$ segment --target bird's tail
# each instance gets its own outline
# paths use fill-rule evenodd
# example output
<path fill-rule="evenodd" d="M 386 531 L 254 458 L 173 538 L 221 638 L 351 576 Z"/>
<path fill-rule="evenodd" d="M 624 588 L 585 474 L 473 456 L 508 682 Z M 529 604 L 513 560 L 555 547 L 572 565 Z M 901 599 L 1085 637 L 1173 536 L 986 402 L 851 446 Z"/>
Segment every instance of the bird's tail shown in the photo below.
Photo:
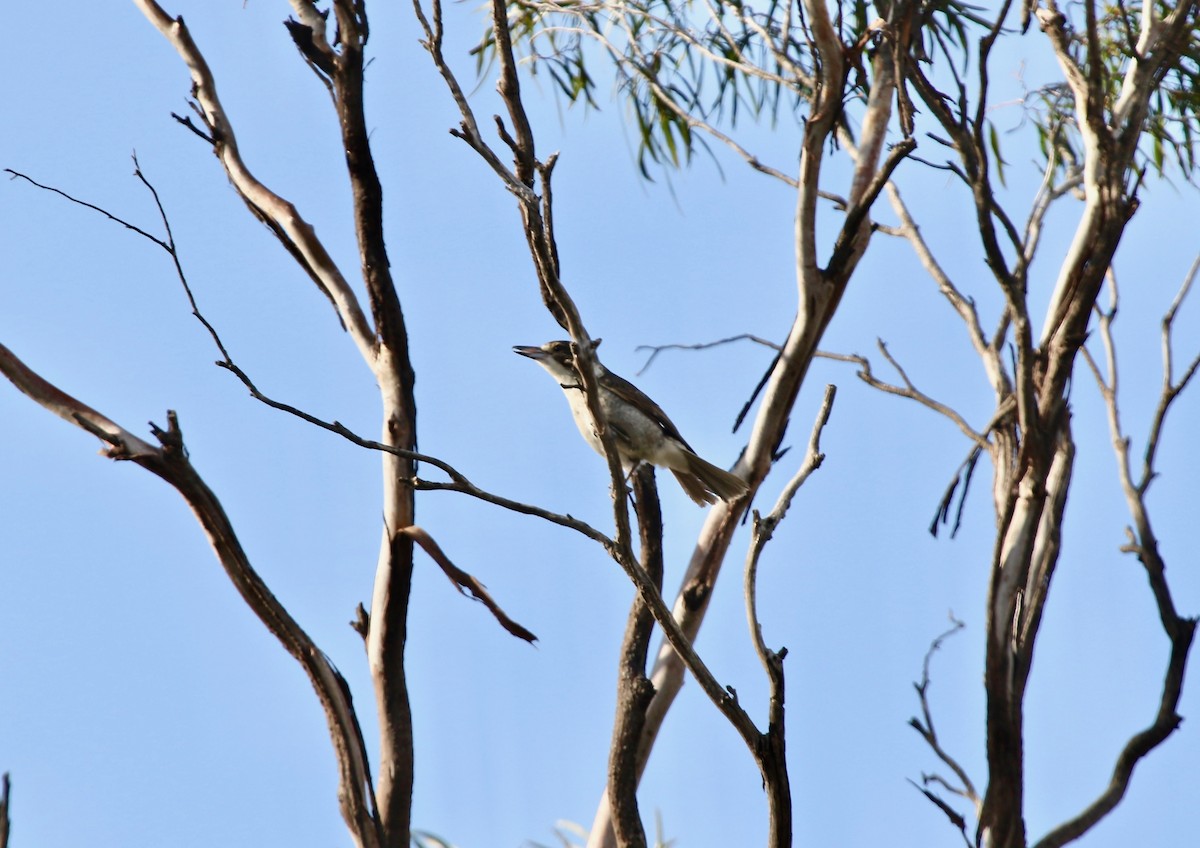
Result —
<path fill-rule="evenodd" d="M 671 469 L 684 491 L 693 501 L 702 506 L 714 503 L 718 498 L 728 502 L 743 494 L 748 488 L 747 483 L 739 477 L 710 463 L 693 453 L 687 452 L 687 470 Z"/>

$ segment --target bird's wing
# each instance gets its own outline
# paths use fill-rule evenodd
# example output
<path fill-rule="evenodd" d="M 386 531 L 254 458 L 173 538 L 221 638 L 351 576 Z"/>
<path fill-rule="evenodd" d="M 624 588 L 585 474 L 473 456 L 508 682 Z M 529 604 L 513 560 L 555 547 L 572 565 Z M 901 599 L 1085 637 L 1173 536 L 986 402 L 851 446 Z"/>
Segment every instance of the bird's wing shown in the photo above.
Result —
<path fill-rule="evenodd" d="M 666 414 L 656 403 L 635 386 L 612 372 L 605 369 L 605 387 L 619 397 L 629 403 L 634 404 L 647 411 L 655 422 L 666 435 L 678 441 L 691 452 L 696 453 L 682 436 Z"/>

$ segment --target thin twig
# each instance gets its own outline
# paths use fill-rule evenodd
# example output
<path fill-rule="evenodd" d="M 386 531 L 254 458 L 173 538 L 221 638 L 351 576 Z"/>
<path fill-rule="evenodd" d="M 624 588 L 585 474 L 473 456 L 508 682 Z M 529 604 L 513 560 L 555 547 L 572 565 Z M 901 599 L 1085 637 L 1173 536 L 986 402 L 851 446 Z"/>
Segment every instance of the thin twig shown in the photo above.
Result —
<path fill-rule="evenodd" d="M 1143 460 L 1142 479 L 1138 486 L 1140 494 L 1144 494 L 1153 477 L 1153 469 L 1165 417 L 1171 405 L 1192 379 L 1200 366 L 1200 352 L 1195 356 L 1185 370 L 1178 382 L 1173 379 L 1174 363 L 1172 337 L 1174 322 L 1177 312 L 1190 291 L 1200 269 L 1200 256 L 1197 256 L 1161 322 L 1161 343 L 1163 366 L 1163 384 L 1158 405 L 1153 418 Z"/>
<path fill-rule="evenodd" d="M 364 360 L 374 369 L 377 358 L 377 336 L 353 290 L 313 229 L 295 206 L 260 182 L 242 158 L 232 125 L 217 94 L 215 80 L 206 60 L 181 17 L 172 17 L 154 0 L 133 0 L 145 16 L 174 48 L 187 67 L 192 81 L 193 107 L 209 132 L 209 140 L 231 183 L 252 213 L 272 231 L 282 245 L 329 299 L 342 325 L 349 333 Z"/>
<path fill-rule="evenodd" d="M 19 178 L 38 188 L 58 195 L 73 203 L 94 211 L 138 234 L 148 239 L 171 253 L 171 247 L 165 242 L 141 228 L 101 207 L 73 196 L 66 192 L 55 187 L 43 184 L 22 173 L 6 167 L 3 171 L 10 174 L 12 178 Z M 135 169 L 137 165 L 136 153 L 134 157 Z"/>
<path fill-rule="evenodd" d="M 928 691 L 931 684 L 931 664 L 934 654 L 940 650 L 945 641 L 964 629 L 966 625 L 950 613 L 951 627 L 933 640 L 927 650 L 923 660 L 921 682 L 912 684 L 918 695 L 923 718 L 911 718 L 908 723 L 920 734 L 936 755 L 955 775 L 959 782 L 959 786 L 953 786 L 940 777 L 936 779 L 951 791 L 969 800 L 978 809 L 981 799 L 965 770 L 941 745 L 935 729 L 928 697 Z"/>
<path fill-rule="evenodd" d="M 855 354 L 845 354 L 823 353 L 823 357 L 839 361 L 855 364 L 859 366 L 857 376 L 870 386 L 886 393 L 911 399 L 951 420 L 970 439 L 983 449 L 987 449 L 989 445 L 985 434 L 987 430 L 982 433 L 972 428 L 961 414 L 947 405 L 933 399 L 915 387 L 904 370 L 892 356 L 882 340 L 877 340 L 877 344 L 881 352 L 890 365 L 895 369 L 903 382 L 902 386 L 885 382 L 874 376 L 869 360 L 865 357 Z M 994 423 L 1002 412 L 998 409 L 993 418 Z"/>
<path fill-rule="evenodd" d="M 1155 474 L 1155 447 L 1159 441 L 1167 410 L 1195 373 L 1195 362 L 1178 383 L 1173 382 L 1171 371 L 1171 331 L 1174 318 L 1200 267 L 1200 258 L 1193 265 L 1163 320 L 1164 380 L 1147 443 L 1147 448 L 1140 478 L 1134 481 L 1129 461 L 1130 439 L 1122 427 L 1118 403 L 1119 376 L 1112 325 L 1118 311 L 1115 284 L 1111 289 L 1112 303 L 1108 311 L 1094 310 L 1099 314 L 1098 333 L 1106 354 L 1108 369 L 1107 382 L 1086 346 L 1082 350 L 1105 403 L 1121 484 L 1133 524 L 1126 531 L 1130 541 L 1120 549 L 1136 556 L 1145 571 L 1162 625 L 1171 647 L 1156 714 L 1150 725 L 1131 735 L 1117 757 L 1108 785 L 1086 808 L 1053 829 L 1037 843 L 1034 848 L 1058 848 L 1082 836 L 1116 807 L 1125 795 L 1136 764 L 1176 731 L 1182 720 L 1177 711 L 1189 652 L 1194 638 L 1197 620 L 1178 616 L 1166 577 L 1166 569 L 1151 522 L 1146 499 L 1147 489 Z"/>
<path fill-rule="evenodd" d="M 777 351 L 781 349 L 780 345 L 752 334 L 744 333 L 713 341 L 688 344 L 682 343 L 673 343 L 661 345 L 638 345 L 635 350 L 640 351 L 649 350 L 650 355 L 640 369 L 636 372 L 638 376 L 642 375 L 651 365 L 660 353 L 667 350 L 680 350 L 699 351 L 740 341 L 747 340 Z"/>
<path fill-rule="evenodd" d="M 829 419 L 836 394 L 836 386 L 831 384 L 826 386 L 824 397 L 812 429 L 805 456 L 796 472 L 784 487 L 771 511 L 765 516 L 760 516 L 756 509 L 753 514 L 753 539 L 747 555 L 743 586 L 747 619 L 756 652 L 765 668 L 770 674 L 773 654 L 765 645 L 757 609 L 757 569 L 763 550 L 772 537 L 775 530 L 783 520 L 798 490 L 804 483 L 823 463 L 825 455 L 820 448 L 820 437 Z"/>

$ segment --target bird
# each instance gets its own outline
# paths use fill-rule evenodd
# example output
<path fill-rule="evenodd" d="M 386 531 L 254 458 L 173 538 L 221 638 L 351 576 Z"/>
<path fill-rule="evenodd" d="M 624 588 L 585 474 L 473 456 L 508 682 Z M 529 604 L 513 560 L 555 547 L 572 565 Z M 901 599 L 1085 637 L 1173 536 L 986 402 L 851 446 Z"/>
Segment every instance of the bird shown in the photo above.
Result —
<path fill-rule="evenodd" d="M 600 407 L 606 419 L 623 466 L 629 474 L 642 461 L 670 470 L 688 496 L 700 506 L 713 505 L 718 499 L 729 502 L 748 491 L 748 485 L 742 478 L 711 463 L 698 456 L 658 404 L 633 385 L 607 369 L 593 356 L 595 378 L 600 392 Z M 574 342 L 559 340 L 536 346 L 514 346 L 513 351 L 538 363 L 558 382 L 566 397 L 576 424 L 585 441 L 603 457 L 604 450 L 586 400 L 582 381 L 576 368 L 578 348 Z M 592 352 L 601 342 L 598 338 L 591 343 Z"/>

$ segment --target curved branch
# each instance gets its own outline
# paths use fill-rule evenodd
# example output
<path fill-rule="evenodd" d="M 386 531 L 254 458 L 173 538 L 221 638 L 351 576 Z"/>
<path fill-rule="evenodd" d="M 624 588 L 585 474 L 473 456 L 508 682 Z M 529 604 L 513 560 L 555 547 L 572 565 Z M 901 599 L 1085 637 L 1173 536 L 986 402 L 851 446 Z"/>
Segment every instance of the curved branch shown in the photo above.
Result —
<path fill-rule="evenodd" d="M 747 552 L 743 583 L 747 619 L 752 643 L 769 681 L 768 729 L 756 754 L 768 798 L 769 812 L 768 846 L 786 846 L 791 844 L 792 830 L 792 802 L 786 756 L 784 661 L 787 654 L 786 647 L 774 652 L 766 646 L 757 607 L 757 578 L 760 559 L 775 530 L 785 517 L 798 490 L 823 463 L 825 455 L 820 448 L 820 437 L 829 419 L 836 394 L 836 386 L 827 385 L 822 403 L 813 426 L 804 458 L 796 472 L 783 489 L 770 513 L 763 517 L 753 510 L 753 536 Z"/>
<path fill-rule="evenodd" d="M 214 150 L 234 187 L 254 215 L 270 228 L 332 303 L 343 325 L 348 331 L 365 360 L 373 365 L 375 360 L 375 335 L 352 290 L 312 228 L 294 206 L 259 182 L 243 161 L 232 126 L 217 95 L 215 81 L 206 61 L 181 18 L 172 18 L 153 0 L 134 0 L 135 4 L 176 50 L 188 68 L 193 82 L 193 92 L 199 112 L 210 132 Z"/>
<path fill-rule="evenodd" d="M 480 602 L 489 610 L 504 629 L 518 638 L 531 643 L 537 641 L 537 636 L 510 618 L 492 598 L 483 585 L 475 578 L 455 565 L 428 532 L 419 526 L 414 525 L 402 529 L 398 532 L 408 537 L 418 544 L 437 564 L 460 592 Z"/>
<path fill-rule="evenodd" d="M 175 413 L 169 411 L 167 430 L 150 425 L 161 446 L 154 446 L 130 433 L 91 407 L 64 392 L 37 375 L 4 346 L 0 344 L 0 372 L 40 406 L 99 438 L 107 445 L 105 455 L 115 460 L 131 461 L 153 473 L 177 490 L 191 509 L 218 558 L 241 597 L 304 670 L 324 710 L 334 748 L 340 777 L 339 798 L 342 814 L 359 848 L 374 848 L 383 844 L 365 745 L 346 681 L 328 658 L 274 596 L 252 566 L 219 500 L 191 465 Z"/>
<path fill-rule="evenodd" d="M 924 657 L 921 682 L 912 684 L 918 695 L 923 719 L 913 718 L 908 722 L 922 737 L 938 759 L 952 771 L 959 782 L 959 786 L 954 787 L 942 778 L 934 778 L 949 790 L 965 798 L 973 804 L 977 816 L 981 800 L 969 776 L 957 760 L 943 748 L 937 735 L 928 698 L 928 691 L 931 684 L 930 667 L 933 655 L 940 649 L 945 640 L 962 630 L 966 625 L 951 615 L 952 627 L 934 639 Z"/>
<path fill-rule="evenodd" d="M 886 393 L 913 400 L 947 418 L 955 424 L 965 436 L 983 449 L 989 448 L 986 434 L 997 419 L 999 414 L 994 415 L 992 420 L 983 432 L 977 431 L 968 424 L 961 414 L 954 409 L 932 398 L 916 388 L 908 377 L 905 371 L 893 357 L 882 340 L 877 340 L 877 344 L 883 356 L 896 371 L 904 383 L 900 386 L 885 382 L 874 376 L 868 359 L 858 354 L 844 354 L 822 353 L 822 357 L 855 364 L 861 369 L 856 373 L 858 377 L 871 387 Z"/>
<path fill-rule="evenodd" d="M 1135 481 L 1131 472 L 1130 441 L 1122 426 L 1118 404 L 1119 377 L 1115 344 L 1111 327 L 1116 314 L 1117 298 L 1114 280 L 1112 304 L 1108 311 L 1099 311 L 1098 332 L 1105 351 L 1109 374 L 1107 383 L 1089 352 L 1084 348 L 1085 359 L 1095 378 L 1105 405 L 1117 463 L 1118 474 L 1134 526 L 1127 531 L 1131 541 L 1121 549 L 1136 555 L 1144 569 L 1156 604 L 1162 628 L 1172 645 L 1156 714 L 1151 724 L 1131 737 L 1119 753 L 1108 785 L 1100 795 L 1079 814 L 1055 828 L 1037 843 L 1035 848 L 1057 848 L 1080 837 L 1116 807 L 1124 796 L 1136 764 L 1167 738 L 1183 721 L 1177 712 L 1189 652 L 1193 642 L 1197 620 L 1178 616 L 1166 578 L 1166 565 L 1159 551 L 1146 502 L 1146 489 L 1156 473 L 1154 468 L 1155 450 L 1167 410 L 1195 373 L 1195 364 L 1179 383 L 1174 383 L 1171 372 L 1171 329 L 1175 314 L 1189 290 L 1200 263 L 1200 259 L 1193 266 L 1163 319 L 1164 381 L 1149 435 L 1141 479 Z"/>

